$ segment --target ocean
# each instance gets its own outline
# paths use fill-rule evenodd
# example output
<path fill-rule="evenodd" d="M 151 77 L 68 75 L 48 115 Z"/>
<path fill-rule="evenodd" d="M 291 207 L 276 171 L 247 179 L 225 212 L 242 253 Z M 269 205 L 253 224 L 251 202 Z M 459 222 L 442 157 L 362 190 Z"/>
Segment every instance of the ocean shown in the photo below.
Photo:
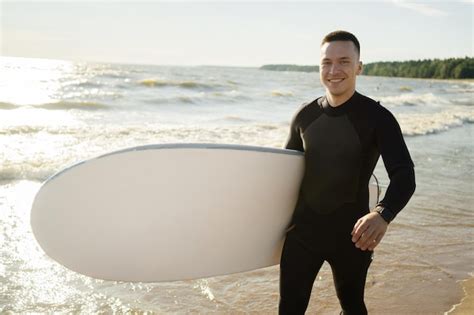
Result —
<path fill-rule="evenodd" d="M 301 104 L 325 93 L 317 73 L 267 71 L 249 67 L 129 65 L 4 57 L 0 59 L 0 312 L 23 313 L 27 312 L 94 313 L 100 312 L 207 313 L 258 314 L 277 313 L 279 266 L 237 274 L 204 279 L 163 283 L 128 283 L 97 280 L 72 272 L 46 256 L 34 239 L 29 222 L 30 205 L 43 180 L 69 165 L 112 151 L 145 144 L 203 142 L 282 147 L 288 134 L 291 117 Z M 458 281 L 474 276 L 474 191 L 473 183 L 474 81 L 434 80 L 359 76 L 357 88 L 359 92 L 379 101 L 393 113 L 398 120 L 415 164 L 417 189 L 411 201 L 391 225 L 381 244 L 377 247 L 366 285 L 366 301 L 370 314 L 443 314 L 464 295 Z M 329 267 L 325 263 L 315 283 L 308 313 L 337 314 L 339 310 Z M 374 171 L 384 188 L 389 182 L 381 160 Z"/>

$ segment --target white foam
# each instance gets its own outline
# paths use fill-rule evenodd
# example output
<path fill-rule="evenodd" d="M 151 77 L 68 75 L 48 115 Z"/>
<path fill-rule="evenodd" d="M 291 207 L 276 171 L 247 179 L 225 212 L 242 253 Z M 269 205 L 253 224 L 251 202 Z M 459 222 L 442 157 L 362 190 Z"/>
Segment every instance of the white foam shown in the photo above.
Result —
<path fill-rule="evenodd" d="M 196 125 L 170 126 L 160 126 L 149 124 L 109 125 L 78 125 L 65 127 L 51 126 L 13 126 L 9 129 L 1 128 L 0 139 L 0 145 L 3 149 L 0 153 L 0 159 L 2 163 L 0 167 L 0 180 L 28 179 L 38 181 L 44 180 L 63 168 L 75 163 L 113 151 L 140 145 L 163 143 L 175 143 L 194 142 L 240 144 L 275 147 L 282 147 L 286 138 L 288 127 L 280 124 L 251 124 L 245 123 L 240 125 L 208 126 L 203 127 Z"/>
<path fill-rule="evenodd" d="M 74 163 L 113 151 L 140 145 L 163 143 L 171 143 L 196 142 L 242 144 L 275 147 L 282 147 L 288 135 L 289 127 L 287 123 L 265 123 L 246 121 L 235 121 L 221 125 L 177 125 L 135 124 L 114 125 L 73 123 L 69 125 L 59 125 L 21 124 L 0 127 L 0 145 L 3 149 L 0 153 L 0 180 L 26 179 L 41 181 L 63 168 Z M 474 123 L 474 111 L 465 106 L 459 106 L 448 110 L 436 113 L 404 113 L 396 115 L 405 136 L 418 136 L 441 132 L 470 123 Z M 227 119 L 235 120 L 233 116 L 228 116 Z"/>
<path fill-rule="evenodd" d="M 474 110 L 460 109 L 456 110 L 447 110 L 442 112 L 425 114 L 418 113 L 402 114 L 396 115 L 401 127 L 404 135 L 409 136 L 423 135 L 442 132 L 442 131 L 446 131 L 452 128 L 461 126 L 467 123 L 474 123 Z"/>
<path fill-rule="evenodd" d="M 379 97 L 380 102 L 385 106 L 395 106 L 406 105 L 411 106 L 422 105 L 430 103 L 440 103 L 444 102 L 443 99 L 438 96 L 436 96 L 432 93 L 419 94 L 407 93 L 402 94 L 387 96 Z"/>

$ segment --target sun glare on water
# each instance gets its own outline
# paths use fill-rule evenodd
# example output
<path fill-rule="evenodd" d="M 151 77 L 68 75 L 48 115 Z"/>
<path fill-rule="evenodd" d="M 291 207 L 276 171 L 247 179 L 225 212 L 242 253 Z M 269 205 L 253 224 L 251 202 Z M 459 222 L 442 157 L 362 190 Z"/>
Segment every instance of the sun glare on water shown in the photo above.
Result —
<path fill-rule="evenodd" d="M 58 92 L 61 87 L 61 80 L 65 75 L 73 70 L 73 63 L 65 61 L 27 58 L 5 57 L 0 57 L 0 93 L 2 96 L 2 102 L 19 105 L 35 105 L 55 102 L 58 97 Z"/>

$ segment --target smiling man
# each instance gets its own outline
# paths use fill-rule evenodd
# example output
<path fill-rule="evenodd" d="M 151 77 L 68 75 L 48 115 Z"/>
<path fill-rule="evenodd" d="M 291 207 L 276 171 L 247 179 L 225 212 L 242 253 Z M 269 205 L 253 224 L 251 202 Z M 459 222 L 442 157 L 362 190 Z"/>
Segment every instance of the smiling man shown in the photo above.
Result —
<path fill-rule="evenodd" d="M 338 297 L 342 308 L 341 314 L 368 314 L 364 301 L 364 287 L 374 248 L 381 242 L 389 224 L 408 202 L 415 190 L 414 166 L 402 135 L 399 125 L 393 115 L 377 102 L 356 92 L 356 79 L 362 70 L 359 41 L 352 33 L 336 30 L 325 37 L 321 45 L 320 79 L 326 91 L 325 95 L 301 106 L 293 118 L 286 148 L 305 152 L 305 172 L 291 226 L 287 233 L 280 264 L 280 314 L 304 314 L 309 301 L 314 281 L 324 261 L 330 264 Z M 369 209 L 368 181 L 381 155 L 390 180 L 383 200 L 373 209 Z"/>

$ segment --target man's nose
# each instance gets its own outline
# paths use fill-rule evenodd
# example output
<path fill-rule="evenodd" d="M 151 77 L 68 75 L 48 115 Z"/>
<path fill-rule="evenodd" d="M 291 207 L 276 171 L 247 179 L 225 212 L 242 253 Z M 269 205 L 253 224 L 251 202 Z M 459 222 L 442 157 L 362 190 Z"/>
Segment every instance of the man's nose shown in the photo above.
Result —
<path fill-rule="evenodd" d="M 329 71 L 329 73 L 335 73 L 339 71 L 339 67 L 337 63 L 332 63 L 334 64 L 331 64 Z"/>

